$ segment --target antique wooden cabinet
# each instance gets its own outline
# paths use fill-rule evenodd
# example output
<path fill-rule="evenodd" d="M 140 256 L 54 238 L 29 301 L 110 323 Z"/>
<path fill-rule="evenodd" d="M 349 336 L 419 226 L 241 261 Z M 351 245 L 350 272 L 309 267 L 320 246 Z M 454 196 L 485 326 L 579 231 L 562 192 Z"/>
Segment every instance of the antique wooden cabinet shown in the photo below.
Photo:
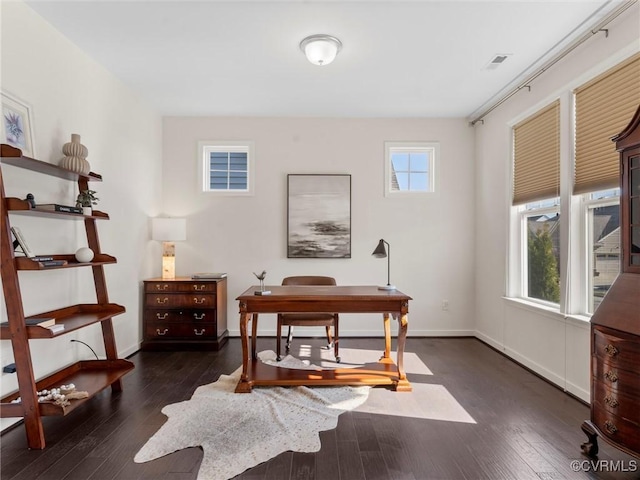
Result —
<path fill-rule="evenodd" d="M 632 455 L 640 457 L 640 106 L 628 127 L 613 139 L 620 154 L 621 178 L 621 237 L 622 259 L 621 272 L 591 319 L 591 419 L 583 423 L 582 428 L 589 440 L 581 446 L 585 454 L 594 456 L 598 453 L 597 436 L 602 436 L 607 442 Z"/>
<path fill-rule="evenodd" d="M 227 287 L 226 278 L 211 280 L 193 279 L 186 277 L 180 277 L 171 280 L 156 278 L 144 281 L 143 341 L 142 348 L 146 350 L 190 349 L 220 349 L 228 340 L 227 322 Z"/>

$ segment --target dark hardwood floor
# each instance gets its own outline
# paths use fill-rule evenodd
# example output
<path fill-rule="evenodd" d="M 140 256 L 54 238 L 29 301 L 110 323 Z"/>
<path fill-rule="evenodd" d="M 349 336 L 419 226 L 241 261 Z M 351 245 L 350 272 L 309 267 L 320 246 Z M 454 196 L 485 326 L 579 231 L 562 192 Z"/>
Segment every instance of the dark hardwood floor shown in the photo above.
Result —
<path fill-rule="evenodd" d="M 375 387 L 365 405 L 356 411 L 341 414 L 337 429 L 321 433 L 322 449 L 316 453 L 284 453 L 237 476 L 242 480 L 400 480 L 461 479 L 519 480 L 598 479 L 627 480 L 640 478 L 638 471 L 632 472 L 637 461 L 600 441 L 599 471 L 593 471 L 587 458 L 581 455 L 579 446 L 586 439 L 580 429 L 581 422 L 590 415 L 587 407 L 475 339 L 408 338 L 406 350 L 408 357 L 419 358 L 429 370 L 406 366 L 415 392 L 402 394 Z M 130 358 L 137 366 L 123 381 L 124 391 L 116 396 L 107 390 L 65 418 L 47 417 L 45 421 L 47 448 L 40 451 L 28 451 L 23 426 L 19 426 L 2 434 L 0 464 L 2 480 L 60 480 L 147 479 L 178 480 L 196 479 L 202 456 L 200 448 L 186 449 L 145 464 L 134 464 L 133 457 L 146 440 L 166 421 L 160 410 L 164 405 L 188 399 L 197 386 L 215 381 L 219 375 L 231 373 L 241 364 L 240 341 L 232 338 L 222 352 L 138 352 Z M 341 339 L 341 349 L 382 350 L 382 339 Z M 259 350 L 275 349 L 274 338 L 260 338 Z M 321 346 L 323 341 L 296 338 L 294 343 Z M 582 470 L 573 472 L 572 461 L 579 461 Z"/>

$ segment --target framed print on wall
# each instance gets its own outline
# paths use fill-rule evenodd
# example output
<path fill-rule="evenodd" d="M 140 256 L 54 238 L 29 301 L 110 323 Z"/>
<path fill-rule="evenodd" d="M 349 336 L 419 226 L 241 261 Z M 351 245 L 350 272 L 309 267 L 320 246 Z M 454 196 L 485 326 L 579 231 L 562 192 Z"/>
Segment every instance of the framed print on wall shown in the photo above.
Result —
<path fill-rule="evenodd" d="M 32 114 L 29 106 L 15 97 L 5 92 L 1 92 L 2 120 L 2 132 L 0 138 L 1 142 L 19 148 L 24 156 L 31 157 L 35 156 L 33 137 L 32 120 Z"/>
<path fill-rule="evenodd" d="M 351 174 L 288 174 L 288 211 L 287 258 L 351 258 Z"/>

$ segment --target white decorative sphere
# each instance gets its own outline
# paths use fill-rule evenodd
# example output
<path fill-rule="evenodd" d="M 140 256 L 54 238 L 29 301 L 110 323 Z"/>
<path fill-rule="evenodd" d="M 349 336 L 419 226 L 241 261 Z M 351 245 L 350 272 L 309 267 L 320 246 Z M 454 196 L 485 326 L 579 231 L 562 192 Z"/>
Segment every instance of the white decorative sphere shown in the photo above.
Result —
<path fill-rule="evenodd" d="M 82 247 L 76 251 L 75 256 L 78 262 L 82 263 L 86 263 L 91 261 L 94 257 L 94 253 L 90 248 L 86 247 Z"/>

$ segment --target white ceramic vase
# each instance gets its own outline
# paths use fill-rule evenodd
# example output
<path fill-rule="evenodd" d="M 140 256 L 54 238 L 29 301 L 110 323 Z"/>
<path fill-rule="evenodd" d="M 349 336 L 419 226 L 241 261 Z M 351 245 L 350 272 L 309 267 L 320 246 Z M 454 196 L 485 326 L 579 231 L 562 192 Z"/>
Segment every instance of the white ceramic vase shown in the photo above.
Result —
<path fill-rule="evenodd" d="M 80 134 L 71 134 L 71 141 L 63 145 L 62 152 L 66 155 L 59 162 L 59 166 L 62 168 L 86 175 L 90 172 L 90 165 L 86 158 L 88 155 L 88 149 L 80 143 Z"/>
<path fill-rule="evenodd" d="M 83 248 L 78 249 L 75 254 L 76 260 L 81 263 L 86 263 L 90 262 L 93 258 L 94 257 L 94 253 L 90 248 L 86 247 L 81 247 Z"/>

